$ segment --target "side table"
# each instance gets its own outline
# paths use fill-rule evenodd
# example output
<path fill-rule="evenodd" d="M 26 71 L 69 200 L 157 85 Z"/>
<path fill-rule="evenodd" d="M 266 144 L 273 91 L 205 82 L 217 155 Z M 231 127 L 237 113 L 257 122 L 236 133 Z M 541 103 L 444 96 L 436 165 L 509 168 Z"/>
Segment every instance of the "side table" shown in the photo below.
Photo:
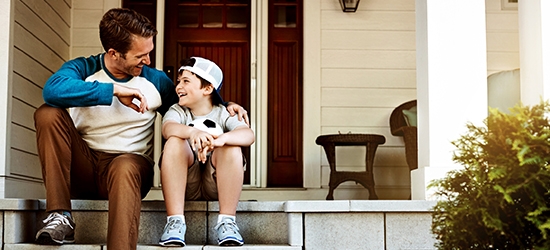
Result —
<path fill-rule="evenodd" d="M 384 144 L 386 140 L 384 136 L 375 134 L 331 134 L 327 135 L 322 135 L 317 137 L 316 144 L 323 146 L 330 166 L 329 192 L 326 198 L 328 200 L 334 200 L 333 193 L 335 188 L 344 181 L 354 181 L 360 184 L 369 191 L 369 199 L 373 200 L 377 200 L 378 198 L 375 191 L 375 185 L 373 175 L 373 164 L 375 155 L 378 145 Z M 338 171 L 336 168 L 336 163 L 335 146 L 361 146 L 366 146 L 366 171 Z"/>

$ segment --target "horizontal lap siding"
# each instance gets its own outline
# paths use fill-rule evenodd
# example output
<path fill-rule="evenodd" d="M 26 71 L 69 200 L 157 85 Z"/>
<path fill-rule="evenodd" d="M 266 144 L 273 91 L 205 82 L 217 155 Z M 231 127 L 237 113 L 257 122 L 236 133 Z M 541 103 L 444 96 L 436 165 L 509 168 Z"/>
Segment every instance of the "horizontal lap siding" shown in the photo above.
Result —
<path fill-rule="evenodd" d="M 31 81 L 25 78 L 18 74 L 14 74 L 12 80 L 13 85 L 19 87 L 13 88 L 13 95 L 16 99 L 20 100 L 24 100 L 25 103 L 35 108 L 37 108 L 44 103 L 42 97 L 42 90 L 41 86 L 37 86 Z"/>
<path fill-rule="evenodd" d="M 95 55 L 104 52 L 99 38 L 99 23 L 103 15 L 106 11 L 107 6 L 103 6 L 105 1 L 73 0 L 74 16 L 79 18 L 74 18 L 73 29 L 72 58 L 82 56 L 86 57 L 91 55 Z"/>
<path fill-rule="evenodd" d="M 382 88 L 359 88 L 361 87 L 351 88 L 325 87 L 322 90 L 322 103 L 327 107 L 386 107 L 393 108 L 401 104 L 401 100 L 416 99 L 416 93 L 415 89 L 398 89 L 392 88 L 388 89 Z"/>
<path fill-rule="evenodd" d="M 487 65 L 488 75 L 499 71 L 508 70 L 519 68 L 519 34 L 518 27 L 519 27 L 517 10 L 501 10 L 501 0 L 486 0 L 486 11 L 487 15 L 486 19 L 487 37 Z"/>
<path fill-rule="evenodd" d="M 414 1 L 382 0 L 361 1 L 357 13 L 343 13 L 337 1 L 323 1 L 321 16 L 321 127 L 322 134 L 343 133 L 367 133 L 380 134 L 386 136 L 386 143 L 378 147 L 374 163 L 374 174 L 377 188 L 397 189 L 404 193 L 398 196 L 408 198 L 409 171 L 404 158 L 404 149 L 402 139 L 392 136 L 389 131 L 389 115 L 395 107 L 404 102 L 416 98 L 415 11 Z M 337 152 L 337 165 L 340 170 L 360 171 L 365 169 L 365 147 L 338 147 Z M 327 186 L 330 172 L 324 152 L 322 156 L 321 186 Z M 350 182 L 342 185 L 356 185 Z"/>
<path fill-rule="evenodd" d="M 10 165 L 7 169 L 9 182 L 14 186 L 6 186 L 5 197 L 23 197 L 20 190 L 24 190 L 27 185 L 34 187 L 41 178 L 41 170 L 37 153 L 33 115 L 35 110 L 43 103 L 42 94 L 42 89 L 48 77 L 69 59 L 71 34 L 70 30 L 71 16 L 71 1 L 65 0 L 14 0 L 13 61 L 12 92 L 12 111 Z M 38 193 L 33 195 L 24 194 L 28 197 L 42 196 Z"/>
<path fill-rule="evenodd" d="M 41 19 L 43 23 L 50 27 L 53 32 L 54 32 L 68 44 L 70 43 L 70 31 L 69 20 L 62 17 L 67 18 L 70 13 L 70 8 L 66 4 L 64 9 L 56 9 L 53 7 L 60 7 L 58 6 L 53 6 L 49 3 L 43 0 L 20 0 L 23 4 L 29 8 L 33 13 Z M 64 1 L 58 0 L 56 1 L 62 3 Z"/>
<path fill-rule="evenodd" d="M 58 54 L 62 58 L 69 58 L 69 42 L 65 40 L 66 38 L 61 37 L 57 32 L 36 13 L 30 8 L 20 1 L 15 1 L 15 22 L 21 26 L 38 39 L 42 43 L 46 45 L 52 51 Z"/>
<path fill-rule="evenodd" d="M 343 85 L 351 88 L 358 87 L 382 88 L 387 89 L 393 88 L 400 89 L 416 89 L 416 73 L 415 69 L 404 70 L 402 69 L 360 69 L 324 68 L 322 71 L 322 87 L 339 87 Z"/>
<path fill-rule="evenodd" d="M 342 13 L 338 1 L 322 0 L 321 21 L 321 128 L 322 134 L 343 133 L 371 133 L 384 135 L 387 143 L 379 146 L 375 160 L 375 177 L 377 187 L 402 189 L 403 185 L 409 185 L 409 172 L 405 159 L 404 146 L 402 138 L 391 135 L 389 128 L 389 116 L 394 108 L 405 101 L 416 99 L 416 82 L 415 1 L 389 0 L 377 0 L 361 1 L 357 13 Z M 487 56 L 488 74 L 502 70 L 519 68 L 519 47 L 517 10 L 501 10 L 501 0 L 486 0 L 487 24 Z M 337 150 L 337 158 L 343 169 L 358 171 L 362 169 L 364 164 L 364 151 L 347 147 Z M 323 150 L 322 159 L 322 186 L 328 185 L 328 164 Z"/>

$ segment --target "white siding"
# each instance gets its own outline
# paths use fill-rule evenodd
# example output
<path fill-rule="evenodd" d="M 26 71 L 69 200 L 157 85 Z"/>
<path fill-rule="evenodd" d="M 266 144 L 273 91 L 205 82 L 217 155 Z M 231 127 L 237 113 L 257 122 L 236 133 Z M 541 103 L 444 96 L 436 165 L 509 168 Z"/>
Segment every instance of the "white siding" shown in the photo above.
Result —
<path fill-rule="evenodd" d="M 387 142 L 379 147 L 376 157 L 374 174 L 378 192 L 381 199 L 398 198 L 407 198 L 409 187 L 409 172 L 405 159 L 404 148 L 402 139 L 391 135 L 389 131 L 389 115 L 395 107 L 402 103 L 416 98 L 416 88 L 415 1 L 389 0 L 377 0 L 361 1 L 357 13 L 342 13 L 338 1 L 328 0 L 321 0 L 321 129 L 323 134 L 340 133 L 372 133 L 385 135 Z M 487 24 L 487 36 L 488 74 L 495 72 L 519 67 L 519 48 L 517 10 L 501 10 L 500 0 L 486 0 Z M 364 150 L 343 148 L 337 151 L 337 162 L 346 170 L 364 170 Z M 329 172 L 326 157 L 322 154 L 321 166 L 322 170 L 321 186 L 327 186 Z M 384 197 L 385 193 L 393 195 Z M 389 190 L 399 190 L 395 193 Z"/>
<path fill-rule="evenodd" d="M 43 86 L 48 77 L 62 65 L 69 58 L 70 50 L 70 1 L 58 0 L 15 0 L 14 5 L 13 52 L 12 101 L 10 166 L 6 169 L 7 175 L 5 183 L 5 197 L 43 197 L 44 190 L 41 186 L 41 170 L 37 154 L 33 114 L 36 109 L 43 103 L 41 92 Z"/>
<path fill-rule="evenodd" d="M 103 52 L 104 50 L 101 45 L 99 37 L 99 23 L 104 13 L 112 6 L 116 7 L 119 6 L 118 1 L 110 0 L 99 1 L 79 0 L 73 0 L 73 21 L 72 38 L 73 36 L 72 44 L 71 57 L 73 58 L 82 56 L 87 57 L 91 55 L 95 55 Z"/>
<path fill-rule="evenodd" d="M 389 116 L 393 108 L 406 101 L 416 98 L 415 1 L 383 0 L 361 1 L 356 13 L 343 13 L 337 1 L 323 0 L 321 10 L 321 125 L 322 134 L 340 133 L 365 133 L 380 134 L 386 136 L 386 143 L 379 146 L 374 163 L 374 171 L 377 193 L 381 199 L 406 199 L 409 195 L 409 171 L 405 160 L 403 142 L 401 138 L 392 136 L 389 130 Z M 360 147 L 345 147 L 337 149 L 337 164 L 344 170 L 355 171 L 364 170 L 365 149 Z M 328 163 L 323 152 L 322 157 L 321 186 L 327 186 L 329 173 Z M 356 185 L 349 182 L 343 185 Z"/>
<path fill-rule="evenodd" d="M 44 192 L 40 165 L 37 153 L 33 115 L 36 108 L 43 104 L 42 89 L 47 78 L 65 62 L 76 56 L 86 56 L 102 52 L 99 37 L 98 24 L 107 6 L 117 6 L 121 3 L 116 0 L 93 1 L 83 0 L 14 0 L 13 51 L 12 97 L 11 104 L 12 112 L 10 130 L 10 166 L 6 166 L 6 178 L 0 181 L 5 184 L 3 196 L 8 197 L 44 198 Z"/>
<path fill-rule="evenodd" d="M 519 68 L 519 42 L 518 19 L 517 10 L 502 10 L 501 5 L 501 0 L 486 0 L 487 25 L 487 65 L 488 75 L 499 71 L 508 70 Z"/>

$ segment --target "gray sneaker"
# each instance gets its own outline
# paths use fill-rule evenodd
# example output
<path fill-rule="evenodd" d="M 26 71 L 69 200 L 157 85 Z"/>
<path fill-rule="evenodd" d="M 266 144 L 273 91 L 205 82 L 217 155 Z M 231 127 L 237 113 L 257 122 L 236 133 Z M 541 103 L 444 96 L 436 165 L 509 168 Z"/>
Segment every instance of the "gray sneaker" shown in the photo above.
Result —
<path fill-rule="evenodd" d="M 49 214 L 47 218 L 43 220 L 43 223 L 46 224 L 42 229 L 37 232 L 36 237 L 36 244 L 55 245 L 60 245 L 66 243 L 75 243 L 74 234 L 75 224 L 73 220 L 69 217 L 57 212 L 54 212 Z"/>
<path fill-rule="evenodd" d="M 219 246 L 241 246 L 245 243 L 243 239 L 239 232 L 239 229 L 233 219 L 225 217 L 213 228 L 217 231 L 217 240 Z"/>
<path fill-rule="evenodd" d="M 170 218 L 166 225 L 165 225 L 163 233 L 158 243 L 162 246 L 181 246 L 181 247 L 185 246 L 185 241 L 186 225 L 181 219 L 177 218 Z"/>

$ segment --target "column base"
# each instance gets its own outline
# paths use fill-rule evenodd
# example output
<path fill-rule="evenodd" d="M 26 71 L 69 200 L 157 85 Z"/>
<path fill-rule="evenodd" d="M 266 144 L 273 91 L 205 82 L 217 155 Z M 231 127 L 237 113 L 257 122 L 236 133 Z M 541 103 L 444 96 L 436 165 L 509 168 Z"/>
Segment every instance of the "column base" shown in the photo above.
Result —
<path fill-rule="evenodd" d="M 421 167 L 417 169 L 411 171 L 411 200 L 436 200 L 436 197 L 434 196 L 435 190 L 432 188 L 428 189 L 428 186 L 433 180 L 440 179 L 446 176 L 447 172 L 458 169 L 463 167 L 459 165 L 454 166 L 446 167 L 436 166 L 438 167 Z"/>

